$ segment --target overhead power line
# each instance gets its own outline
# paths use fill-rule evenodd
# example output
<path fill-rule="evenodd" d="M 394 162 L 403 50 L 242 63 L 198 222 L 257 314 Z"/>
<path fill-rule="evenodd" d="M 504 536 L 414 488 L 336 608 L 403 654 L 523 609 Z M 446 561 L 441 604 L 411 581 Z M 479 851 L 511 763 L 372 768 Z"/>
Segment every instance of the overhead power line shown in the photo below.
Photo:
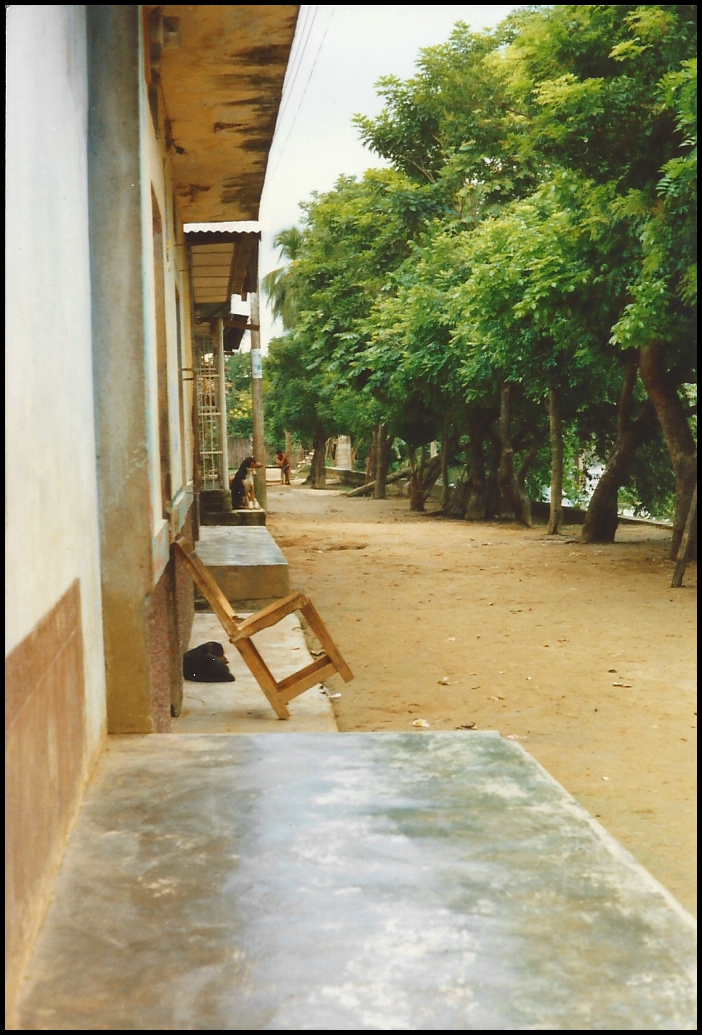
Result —
<path fill-rule="evenodd" d="M 281 105 L 279 109 L 276 126 L 276 131 L 281 125 L 287 108 L 290 102 L 309 41 L 319 10 L 319 5 L 310 5 L 305 7 L 302 22 L 293 42 L 293 51 L 285 78 Z"/>
<path fill-rule="evenodd" d="M 274 175 L 279 165 L 290 137 L 303 102 L 320 54 L 336 9 L 336 4 L 331 9 L 330 15 L 321 39 L 301 97 L 289 128 L 288 132 L 277 159 L 276 164 L 271 175 Z M 282 125 L 279 120 L 277 130 Z"/>

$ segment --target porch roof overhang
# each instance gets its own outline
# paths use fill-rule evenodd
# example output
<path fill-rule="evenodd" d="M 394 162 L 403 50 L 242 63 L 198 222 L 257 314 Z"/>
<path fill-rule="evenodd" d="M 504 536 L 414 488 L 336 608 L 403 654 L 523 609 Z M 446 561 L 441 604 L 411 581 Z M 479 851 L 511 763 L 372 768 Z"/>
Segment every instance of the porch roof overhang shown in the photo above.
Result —
<path fill-rule="evenodd" d="M 247 316 L 231 314 L 231 296 L 235 294 L 246 300 L 248 293 L 257 290 L 258 272 L 258 247 L 261 232 L 229 231 L 189 231 L 184 235 L 190 256 L 192 289 L 196 323 L 201 323 L 222 318 L 225 326 L 225 351 L 234 351 L 238 349 L 245 331 L 249 326 Z"/>
<path fill-rule="evenodd" d="M 189 231 L 184 235 L 191 257 L 191 274 L 193 290 L 193 300 L 196 306 L 215 303 L 228 305 L 233 294 L 239 295 L 245 300 L 248 293 L 256 290 L 258 275 L 258 244 L 261 232 L 221 231 Z"/>
<path fill-rule="evenodd" d="M 160 130 L 171 159 L 174 188 L 181 220 L 186 223 L 257 220 L 268 158 L 283 90 L 283 84 L 299 12 L 299 5 L 148 5 L 144 7 L 147 76 L 152 90 L 161 91 L 166 120 Z"/>

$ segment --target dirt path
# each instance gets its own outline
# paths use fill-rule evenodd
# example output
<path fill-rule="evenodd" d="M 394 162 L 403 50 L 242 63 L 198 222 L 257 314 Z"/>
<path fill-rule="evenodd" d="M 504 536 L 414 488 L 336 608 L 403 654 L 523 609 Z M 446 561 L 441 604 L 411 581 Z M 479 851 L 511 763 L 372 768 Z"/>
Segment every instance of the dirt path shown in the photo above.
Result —
<path fill-rule="evenodd" d="M 343 696 L 334 702 L 340 731 L 409 730 L 421 718 L 435 731 L 476 725 L 517 739 L 693 913 L 696 909 L 696 565 L 688 566 L 683 589 L 670 591 L 669 532 L 649 526 L 621 525 L 614 546 L 581 546 L 576 527 L 554 541 L 546 538 L 544 525 L 528 530 L 510 524 L 474 524 L 410 514 L 407 500 L 397 497 L 382 501 L 345 498 L 339 490 L 314 491 L 296 484 L 289 488 L 269 486 L 269 527 L 290 563 L 291 585 L 305 586 L 327 622 L 356 676 L 352 684 L 333 686 Z"/>

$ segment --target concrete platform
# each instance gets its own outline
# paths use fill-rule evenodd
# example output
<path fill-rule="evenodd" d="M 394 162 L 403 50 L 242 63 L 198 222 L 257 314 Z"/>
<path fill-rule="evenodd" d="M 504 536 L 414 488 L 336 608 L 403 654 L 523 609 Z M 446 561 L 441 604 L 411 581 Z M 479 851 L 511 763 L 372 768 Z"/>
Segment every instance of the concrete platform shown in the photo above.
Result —
<path fill-rule="evenodd" d="M 204 683 L 184 681 L 183 705 L 180 717 L 172 722 L 172 733 L 192 733 L 335 732 L 337 728 L 330 699 L 321 684 L 311 688 L 289 703 L 290 719 L 279 720 L 236 649 L 230 645 L 216 616 L 210 613 L 195 614 L 190 648 L 211 640 L 222 642 L 232 674 L 236 677 L 234 683 Z M 273 627 L 262 631 L 252 638 L 278 681 L 312 661 L 297 615 L 291 614 Z M 330 683 L 331 692 L 342 692 L 344 684 L 338 675 Z"/>
<path fill-rule="evenodd" d="M 19 1003 L 18 1028 L 37 1030 L 695 1030 L 694 920 L 517 745 L 485 732 L 398 734 L 138 736 L 113 739 L 93 781 L 67 854 Z"/>
<path fill-rule="evenodd" d="M 229 527 L 215 526 L 200 528 L 200 539 L 196 546 L 196 554 L 210 570 L 221 589 L 232 603 L 255 601 L 254 607 L 261 606 L 290 593 L 289 571 L 284 556 L 268 531 L 265 527 Z"/>

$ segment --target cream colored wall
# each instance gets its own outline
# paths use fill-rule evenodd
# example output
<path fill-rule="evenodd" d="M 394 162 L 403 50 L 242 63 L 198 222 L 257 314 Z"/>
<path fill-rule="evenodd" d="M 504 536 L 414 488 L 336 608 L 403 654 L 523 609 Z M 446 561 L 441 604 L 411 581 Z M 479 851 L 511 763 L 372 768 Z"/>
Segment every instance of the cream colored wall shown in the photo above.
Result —
<path fill-rule="evenodd" d="M 85 707 L 89 758 L 97 754 L 105 726 L 105 688 L 101 607 L 91 337 L 91 308 L 88 230 L 86 34 L 84 6 L 11 5 L 7 11 L 7 113 L 6 308 L 6 654 L 22 641 L 76 579 L 80 582 L 86 697 Z"/>

